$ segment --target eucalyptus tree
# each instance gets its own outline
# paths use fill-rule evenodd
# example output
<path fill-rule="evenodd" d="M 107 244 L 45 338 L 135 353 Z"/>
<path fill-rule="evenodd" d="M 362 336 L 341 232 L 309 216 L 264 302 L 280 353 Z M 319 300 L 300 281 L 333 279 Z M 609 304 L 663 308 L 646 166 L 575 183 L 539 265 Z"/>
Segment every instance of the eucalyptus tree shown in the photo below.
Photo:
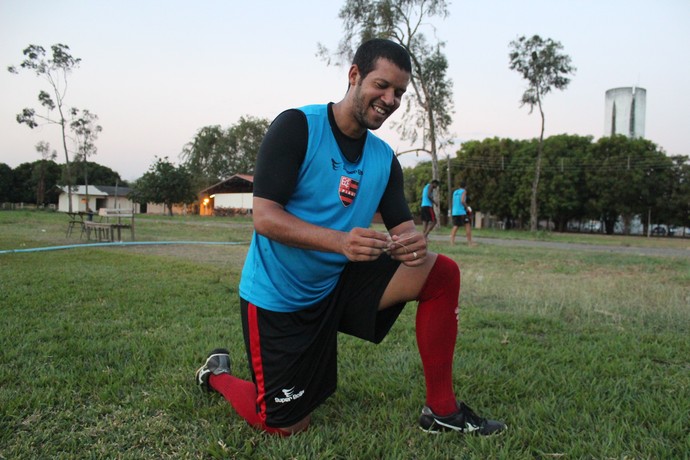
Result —
<path fill-rule="evenodd" d="M 510 69 L 515 70 L 520 73 L 529 85 L 522 96 L 521 106 L 528 105 L 531 113 L 537 107 L 541 116 L 541 128 L 532 184 L 530 206 L 530 231 L 536 231 L 538 226 L 538 201 L 537 197 L 540 178 L 545 120 L 543 105 L 543 97 L 554 89 L 564 90 L 570 82 L 570 75 L 574 73 L 576 69 L 571 64 L 571 58 L 560 51 L 564 48 L 560 43 L 549 38 L 543 40 L 538 34 L 528 38 L 522 36 L 515 40 L 510 42 Z"/>
<path fill-rule="evenodd" d="M 98 116 L 86 109 L 82 111 L 73 107 L 70 111 L 72 118 L 70 125 L 71 130 L 74 135 L 73 139 L 76 147 L 75 160 L 81 162 L 83 169 L 86 199 L 88 204 L 89 199 L 88 188 L 88 158 L 97 153 L 97 148 L 95 143 L 102 128 L 98 123 Z"/>
<path fill-rule="evenodd" d="M 69 202 L 69 211 L 72 211 L 71 189 L 72 181 L 70 166 L 69 151 L 67 145 L 68 118 L 69 114 L 66 110 L 65 103 L 65 98 L 67 91 L 67 76 L 80 65 L 81 59 L 72 56 L 68 46 L 63 44 L 56 44 L 51 47 L 51 54 L 48 56 L 46 49 L 38 45 L 29 45 L 23 52 L 25 59 L 21 62 L 19 67 L 34 72 L 36 76 L 44 79 L 48 84 L 50 92 L 41 89 L 37 98 L 46 111 L 44 115 L 38 114 L 34 108 L 25 108 L 16 117 L 18 123 L 26 125 L 32 129 L 38 126 L 41 122 L 60 126 L 63 147 L 65 158 L 65 169 L 68 188 Z M 10 66 L 7 71 L 16 74 L 20 71 L 14 66 Z"/>
<path fill-rule="evenodd" d="M 412 65 L 411 85 L 412 97 L 406 98 L 406 108 L 401 122 L 394 125 L 403 140 L 409 140 L 413 146 L 421 139 L 421 145 L 402 153 L 423 151 L 430 154 L 432 162 L 432 179 L 439 180 L 438 152 L 449 139 L 449 128 L 452 122 L 453 105 L 452 82 L 447 75 L 448 61 L 442 50 L 444 42 L 430 43 L 422 31 L 429 27 L 435 34 L 435 28 L 427 22 L 433 17 L 444 19 L 448 16 L 448 3 L 444 0 L 346 0 L 338 15 L 343 21 L 343 36 L 334 54 L 340 62 L 351 62 L 354 51 L 361 42 L 373 38 L 384 38 L 392 40 L 403 46 L 410 54 Z M 319 54 L 330 63 L 330 51 L 323 45 L 319 43 Z"/>

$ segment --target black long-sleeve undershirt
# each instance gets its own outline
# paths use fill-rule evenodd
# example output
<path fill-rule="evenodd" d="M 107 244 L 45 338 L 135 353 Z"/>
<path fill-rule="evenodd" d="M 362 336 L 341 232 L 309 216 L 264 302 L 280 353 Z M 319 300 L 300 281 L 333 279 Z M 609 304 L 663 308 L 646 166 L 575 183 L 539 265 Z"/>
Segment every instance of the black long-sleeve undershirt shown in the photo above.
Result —
<path fill-rule="evenodd" d="M 258 153 L 254 177 L 254 195 L 284 205 L 288 202 L 296 186 L 300 167 L 305 158 L 308 140 L 308 126 L 305 114 L 297 109 L 290 109 L 280 114 L 273 122 L 269 128 Z M 393 156 L 390 176 L 385 190 L 378 207 L 385 224 L 389 229 L 412 219 L 404 194 L 404 184 L 402 170 L 397 158 Z M 330 122 L 334 135 L 343 155 L 350 161 L 355 161 L 362 153 L 366 139 L 366 135 L 358 139 L 349 138 L 338 129 L 332 111 L 332 104 L 329 104 L 328 113 Z"/>

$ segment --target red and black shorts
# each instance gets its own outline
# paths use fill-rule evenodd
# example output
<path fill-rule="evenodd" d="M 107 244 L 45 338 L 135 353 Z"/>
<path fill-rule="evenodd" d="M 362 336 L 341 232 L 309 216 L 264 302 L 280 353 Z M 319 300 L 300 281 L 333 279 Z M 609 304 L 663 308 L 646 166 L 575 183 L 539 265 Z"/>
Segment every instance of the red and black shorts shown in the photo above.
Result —
<path fill-rule="evenodd" d="M 435 213 L 433 207 L 427 206 L 422 206 L 421 209 L 421 220 L 424 222 L 436 222 L 436 218 Z"/>
<path fill-rule="evenodd" d="M 264 416 L 266 424 L 271 427 L 288 427 L 302 420 L 334 392 L 337 385 L 337 333 L 342 332 L 379 344 L 391 328 L 404 307 L 404 303 L 379 311 L 378 306 L 384 292 L 400 263 L 383 254 L 377 261 L 352 263 L 347 264 L 333 292 L 316 305 L 296 312 L 277 312 L 266 310 L 240 299 L 245 344 L 252 378 L 257 387 L 257 411 Z"/>

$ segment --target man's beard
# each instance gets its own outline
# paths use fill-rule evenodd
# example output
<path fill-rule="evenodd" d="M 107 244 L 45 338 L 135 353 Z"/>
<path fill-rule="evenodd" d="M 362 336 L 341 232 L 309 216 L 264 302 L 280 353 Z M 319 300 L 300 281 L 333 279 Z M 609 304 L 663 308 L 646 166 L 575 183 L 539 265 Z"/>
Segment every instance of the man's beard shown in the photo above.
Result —
<path fill-rule="evenodd" d="M 375 122 L 369 119 L 368 115 L 369 109 L 373 110 L 370 104 L 365 105 L 364 99 L 361 93 L 361 87 L 357 87 L 355 95 L 355 110 L 354 114 L 355 118 L 360 125 L 361 126 L 366 129 L 373 130 L 380 128 L 387 117 L 385 117 L 383 121 L 379 122 Z"/>

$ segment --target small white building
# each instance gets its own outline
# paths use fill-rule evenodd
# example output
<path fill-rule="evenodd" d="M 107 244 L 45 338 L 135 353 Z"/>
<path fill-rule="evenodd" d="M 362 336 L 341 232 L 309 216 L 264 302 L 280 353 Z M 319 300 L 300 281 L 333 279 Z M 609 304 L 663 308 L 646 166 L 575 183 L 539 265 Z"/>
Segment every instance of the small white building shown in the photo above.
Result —
<path fill-rule="evenodd" d="M 87 186 L 82 185 L 71 187 L 72 203 L 72 211 L 76 212 L 80 211 L 84 212 L 89 209 L 95 212 L 102 208 L 133 209 L 135 213 L 139 213 L 139 204 L 135 203 L 127 197 L 131 189 L 127 187 L 92 185 Z M 66 186 L 60 188 L 61 192 L 59 196 L 58 211 L 69 212 L 69 194 Z"/>
<path fill-rule="evenodd" d="M 199 215 L 251 214 L 253 206 L 253 175 L 236 174 L 222 181 L 199 192 Z"/>

